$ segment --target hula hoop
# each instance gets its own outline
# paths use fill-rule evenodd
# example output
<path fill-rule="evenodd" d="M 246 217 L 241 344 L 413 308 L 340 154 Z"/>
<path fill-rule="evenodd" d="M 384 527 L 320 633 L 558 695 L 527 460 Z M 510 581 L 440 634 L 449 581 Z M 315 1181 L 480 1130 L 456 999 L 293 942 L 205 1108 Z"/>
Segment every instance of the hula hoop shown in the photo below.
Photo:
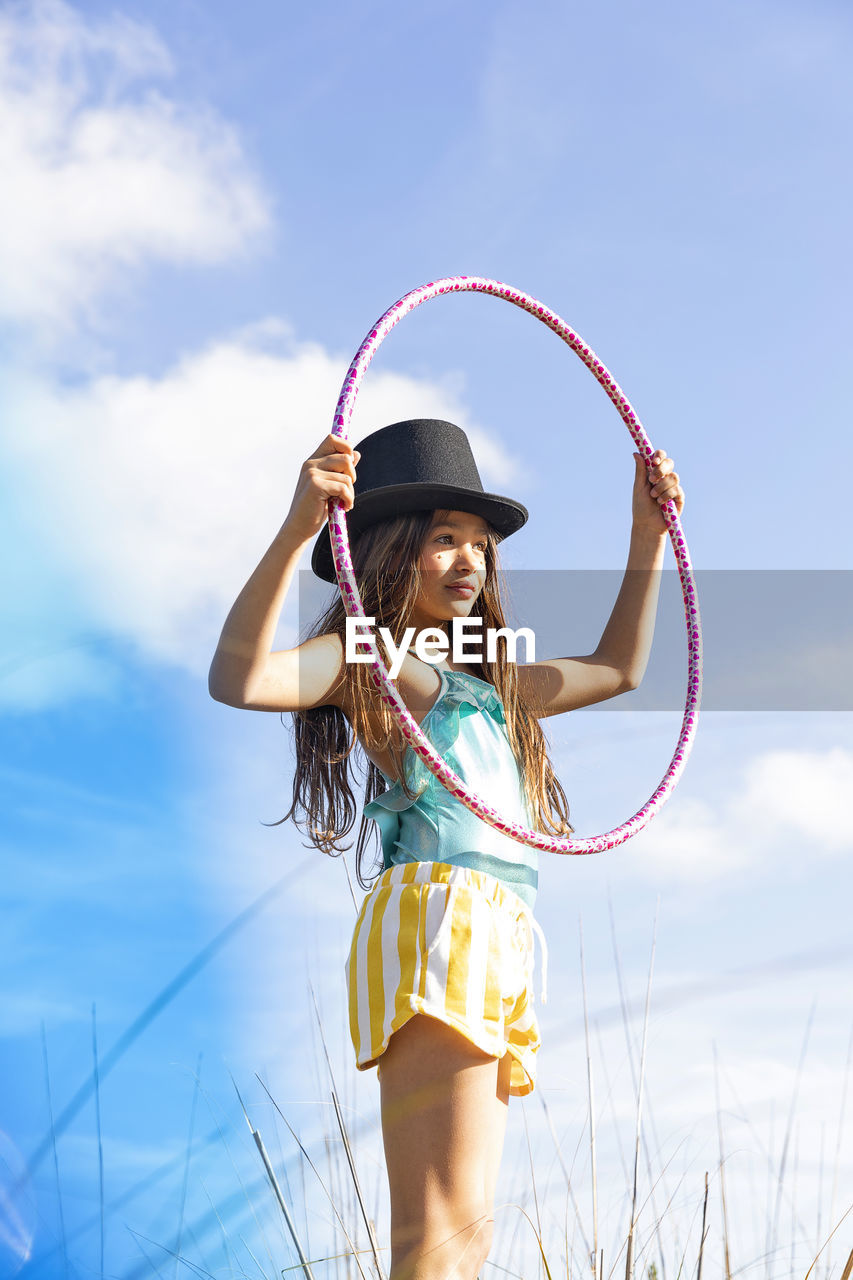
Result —
<path fill-rule="evenodd" d="M 523 844 L 547 852 L 576 855 L 597 853 L 620 845 L 644 828 L 667 800 L 682 774 L 696 733 L 702 681 L 702 640 L 698 600 L 688 549 L 674 501 L 660 505 L 677 562 L 683 594 L 688 644 L 688 673 L 685 709 L 677 745 L 664 778 L 647 802 L 625 822 L 604 834 L 580 839 L 550 836 L 502 819 L 496 811 L 473 794 L 436 751 L 403 702 L 383 663 L 373 633 L 363 639 L 371 655 L 367 664 L 370 677 L 405 738 L 446 789 L 485 822 Z M 478 292 L 504 299 L 533 315 L 557 334 L 585 364 L 617 408 L 648 468 L 654 451 L 639 419 L 620 387 L 592 349 L 559 316 L 527 293 L 487 278 L 459 276 L 433 281 L 408 293 L 387 310 L 364 339 L 347 372 L 335 412 L 332 433 L 345 440 L 355 401 L 365 372 L 382 341 L 406 314 L 434 297 L 455 292 Z M 347 615 L 359 618 L 365 615 L 352 564 L 345 514 L 338 499 L 329 499 L 329 529 L 336 574 Z"/>

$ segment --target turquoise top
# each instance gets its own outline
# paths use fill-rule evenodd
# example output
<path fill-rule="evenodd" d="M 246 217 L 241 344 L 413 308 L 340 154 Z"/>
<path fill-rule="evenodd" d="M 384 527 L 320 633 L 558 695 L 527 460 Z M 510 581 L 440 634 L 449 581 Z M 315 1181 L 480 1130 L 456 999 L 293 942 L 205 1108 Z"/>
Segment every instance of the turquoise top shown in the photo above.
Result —
<path fill-rule="evenodd" d="M 470 811 L 438 781 L 411 747 L 406 748 L 404 759 L 406 778 L 418 799 L 410 800 L 399 783 L 387 778 L 389 789 L 364 806 L 363 813 L 380 826 L 384 869 L 399 863 L 434 861 L 472 868 L 499 879 L 533 909 L 538 881 L 538 853 L 487 824 Z M 486 681 L 463 671 L 436 667 L 442 683 L 437 698 L 420 725 L 440 755 L 474 793 L 503 817 L 530 829 L 535 826 L 525 795 L 521 775 L 507 736 L 504 708 L 496 689 Z"/>

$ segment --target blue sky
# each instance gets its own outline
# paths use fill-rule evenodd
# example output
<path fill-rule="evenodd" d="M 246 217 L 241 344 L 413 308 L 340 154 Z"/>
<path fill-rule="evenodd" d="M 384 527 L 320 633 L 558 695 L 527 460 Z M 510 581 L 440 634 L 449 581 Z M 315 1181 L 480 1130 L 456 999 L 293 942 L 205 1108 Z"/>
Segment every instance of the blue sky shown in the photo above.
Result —
<path fill-rule="evenodd" d="M 92 1076 L 92 1005 L 102 1058 L 152 1003 L 151 1014 L 101 1082 L 107 1275 L 171 1274 L 179 1220 L 182 1253 L 208 1270 L 231 1275 L 242 1234 L 270 1274 L 290 1261 L 229 1072 L 272 1149 L 278 1120 L 254 1073 L 318 1151 L 328 1103 L 307 983 L 312 979 L 382 1224 L 374 1078 L 354 1079 L 343 1029 L 342 967 L 354 912 L 342 865 L 307 854 L 294 827 L 267 827 L 290 803 L 290 735 L 275 716 L 239 714 L 207 698 L 206 671 L 228 606 L 286 515 L 299 467 L 327 431 L 344 370 L 371 323 L 402 293 L 438 275 L 483 274 L 540 296 L 596 347 L 635 405 L 652 441 L 674 456 L 688 496 L 684 527 L 699 570 L 849 570 L 849 171 L 851 15 L 841 4 L 602 5 L 436 4 L 92 3 L 0 5 L 0 104 L 5 119 L 0 234 L 1 516 L 6 556 L 1 694 L 4 786 L 0 1190 L 16 1187 L 0 1236 L 0 1270 L 35 1277 L 93 1274 L 100 1264 L 97 1117 L 89 1094 L 50 1147 L 44 1042 L 55 1118 Z M 849 1119 L 839 1128 L 850 1028 L 850 712 L 772 711 L 708 711 L 684 779 L 666 811 L 630 845 L 597 859 L 542 859 L 539 916 L 550 942 L 550 1001 L 543 1013 L 542 1091 L 584 1183 L 585 1063 L 579 1017 L 578 918 L 582 915 L 598 1068 L 605 1247 L 619 1236 L 633 1103 L 610 936 L 610 895 L 629 998 L 641 1006 L 655 911 L 658 943 L 648 1069 L 656 1164 L 671 1178 L 673 1236 L 686 1242 L 706 1168 L 717 1167 L 712 1046 L 719 1048 L 739 1262 L 762 1254 L 795 1094 L 773 1267 L 809 1266 L 821 1232 L 853 1202 Z M 428 303 L 393 332 L 371 367 L 355 413 L 354 436 L 410 415 L 449 417 L 469 430 L 487 489 L 516 495 L 532 513 L 503 556 L 512 569 L 619 569 L 627 549 L 633 464 L 630 437 L 590 377 L 542 326 L 492 298 L 460 296 Z M 617 824 L 647 798 L 665 769 L 679 728 L 677 711 L 633 711 L 626 705 L 549 723 L 555 762 L 581 833 Z M 845 672 L 850 635 L 827 633 L 826 609 L 794 657 L 791 686 L 818 669 Z M 527 1107 L 535 1156 L 558 1237 L 563 1203 L 542 1112 Z M 513 1109 L 502 1194 L 520 1195 L 524 1126 Z M 754 634 L 751 673 L 799 601 L 792 593 Z M 572 620 L 572 642 L 594 648 L 607 615 Z M 329 1233 L 309 1187 L 308 1230 L 318 1249 Z M 280 644 L 296 638 L 296 591 L 282 615 Z M 678 620 L 665 615 L 658 644 L 676 653 Z M 240 1198 L 240 1178 L 249 1186 L 268 1240 Z M 36 1157 L 29 1184 L 15 1170 Z"/>

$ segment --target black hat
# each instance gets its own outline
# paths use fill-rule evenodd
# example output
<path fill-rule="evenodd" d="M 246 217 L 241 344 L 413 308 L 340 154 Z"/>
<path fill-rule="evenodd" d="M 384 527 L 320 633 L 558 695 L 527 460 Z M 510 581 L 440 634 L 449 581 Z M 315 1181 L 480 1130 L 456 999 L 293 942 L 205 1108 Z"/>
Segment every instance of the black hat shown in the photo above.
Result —
<path fill-rule="evenodd" d="M 483 517 L 503 539 L 525 525 L 529 513 L 521 503 L 507 497 L 484 492 L 466 432 L 452 423 L 439 420 L 408 420 L 376 430 L 356 445 L 361 455 L 356 467 L 355 500 L 352 510 L 346 513 L 347 530 L 352 535 L 383 519 L 412 511 L 435 509 L 463 510 Z M 313 572 L 326 582 L 336 582 L 328 525 L 324 526 L 315 544 L 311 560 Z"/>

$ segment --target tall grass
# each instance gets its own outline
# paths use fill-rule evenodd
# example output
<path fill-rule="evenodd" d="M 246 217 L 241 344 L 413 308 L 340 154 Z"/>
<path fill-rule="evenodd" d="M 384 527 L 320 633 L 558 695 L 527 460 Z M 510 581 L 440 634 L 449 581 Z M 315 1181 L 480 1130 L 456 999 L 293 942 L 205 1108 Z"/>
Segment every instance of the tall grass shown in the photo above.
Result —
<path fill-rule="evenodd" d="M 635 1042 L 618 952 L 613 942 L 626 1051 L 594 1049 L 595 1018 L 589 1006 L 582 938 L 580 960 L 587 1093 L 582 1111 L 558 1123 L 554 1109 L 560 1094 L 541 1087 L 525 1106 L 512 1108 L 524 1133 L 526 1158 L 505 1160 L 494 1246 L 482 1276 L 583 1280 L 694 1280 L 749 1276 L 806 1280 L 852 1280 L 853 1206 L 841 1212 L 843 1138 L 853 1051 L 853 1032 L 848 1045 L 836 1135 L 829 1145 L 833 1160 L 830 1203 L 820 1202 L 818 1233 L 805 1228 L 799 1202 L 805 1177 L 798 1141 L 798 1105 L 814 1018 L 812 1008 L 804 1032 L 783 1132 L 767 1141 L 733 1094 L 751 1142 L 731 1143 L 732 1118 L 722 1103 L 725 1067 L 714 1047 L 713 1078 L 714 1155 L 706 1164 L 677 1167 L 688 1141 L 684 1135 L 659 1142 L 648 1073 L 647 1045 L 654 998 L 655 929 L 650 955 L 639 1045 Z M 51 1155 L 57 1195 L 56 1246 L 39 1254 L 38 1277 L 100 1275 L 132 1280 L 181 1275 L 322 1280 L 386 1280 L 389 1263 L 384 1216 L 385 1190 L 376 1109 L 359 1114 L 352 1100 L 352 1071 L 346 1051 L 336 1063 L 313 989 L 308 989 L 317 1041 L 313 1064 L 322 1102 L 290 1103 L 259 1075 L 233 1085 L 232 1104 L 221 1111 L 203 1087 L 198 1059 L 183 1150 L 135 1187 L 109 1202 L 105 1194 L 101 1076 L 95 1017 L 92 1010 L 93 1097 L 99 1194 L 87 1229 L 69 1229 L 64 1208 L 69 1196 L 60 1176 L 62 1132 L 55 1120 L 47 1037 L 42 1037 L 49 1129 L 36 1150 Z M 167 1187 L 160 1221 L 126 1225 L 138 1259 L 112 1261 L 104 1227 L 131 1213 L 136 1195 Z M 763 1249 L 748 1248 L 732 1236 L 731 1170 L 747 1160 L 758 1160 L 763 1171 L 747 1198 L 741 1176 L 734 1203 L 741 1220 L 751 1216 L 763 1235 Z M 630 1076 L 631 1111 L 614 1096 L 619 1074 Z M 605 1183 L 601 1181 L 600 1144 L 604 1138 L 615 1150 Z M 203 1103 L 215 1114 L 215 1127 L 202 1126 L 198 1116 Z M 596 1102 L 596 1071 L 604 1082 L 604 1101 Z M 822 1158 L 817 1186 L 823 1190 Z"/>

